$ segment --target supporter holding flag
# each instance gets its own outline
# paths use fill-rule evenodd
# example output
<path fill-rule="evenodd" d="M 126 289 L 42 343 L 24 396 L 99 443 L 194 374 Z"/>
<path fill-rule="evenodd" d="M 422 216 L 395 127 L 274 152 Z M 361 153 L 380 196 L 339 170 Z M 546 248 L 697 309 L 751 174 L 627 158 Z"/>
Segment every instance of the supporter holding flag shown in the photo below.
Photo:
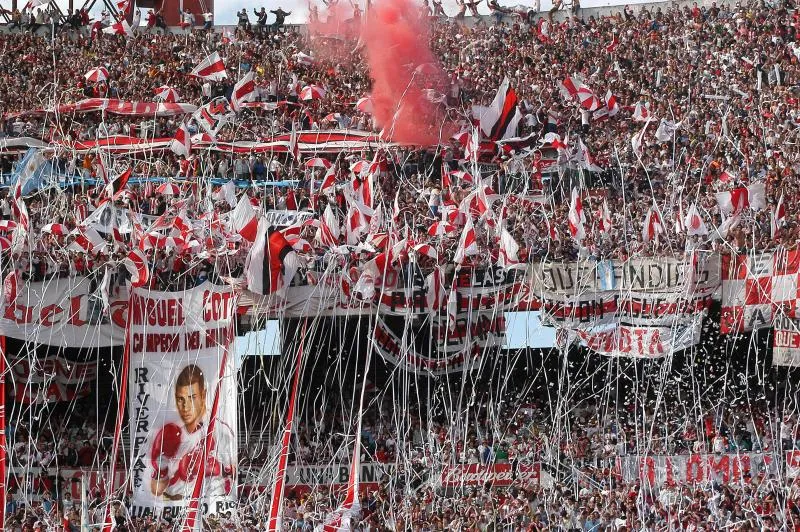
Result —
<path fill-rule="evenodd" d="M 206 80 L 213 81 L 220 81 L 228 77 L 225 65 L 218 52 L 215 51 L 207 57 L 191 71 L 190 75 Z"/>
<path fill-rule="evenodd" d="M 256 90 L 253 71 L 252 70 L 240 79 L 234 87 L 231 100 L 231 106 L 233 110 L 237 112 L 241 111 L 243 103 L 252 101 L 255 98 Z"/>
<path fill-rule="evenodd" d="M 267 219 L 263 218 L 258 222 L 257 235 L 245 262 L 245 275 L 247 288 L 256 294 L 267 295 L 275 293 L 282 293 L 290 284 L 300 264 L 298 256 L 285 236 L 274 227 L 269 225 Z"/>
<path fill-rule="evenodd" d="M 572 190 L 570 206 L 568 217 L 568 225 L 570 233 L 574 240 L 579 243 L 585 238 L 585 231 L 584 227 L 585 219 L 582 203 L 577 188 L 573 188 Z"/>

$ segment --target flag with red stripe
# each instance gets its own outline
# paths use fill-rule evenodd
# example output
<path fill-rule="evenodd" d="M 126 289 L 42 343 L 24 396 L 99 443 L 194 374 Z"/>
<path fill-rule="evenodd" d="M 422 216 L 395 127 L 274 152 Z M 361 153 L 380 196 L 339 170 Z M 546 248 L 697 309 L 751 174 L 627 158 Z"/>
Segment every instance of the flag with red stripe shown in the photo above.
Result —
<path fill-rule="evenodd" d="M 215 51 L 207 57 L 190 72 L 190 75 L 204 79 L 214 81 L 218 81 L 228 77 L 225 65 L 218 52 Z"/>

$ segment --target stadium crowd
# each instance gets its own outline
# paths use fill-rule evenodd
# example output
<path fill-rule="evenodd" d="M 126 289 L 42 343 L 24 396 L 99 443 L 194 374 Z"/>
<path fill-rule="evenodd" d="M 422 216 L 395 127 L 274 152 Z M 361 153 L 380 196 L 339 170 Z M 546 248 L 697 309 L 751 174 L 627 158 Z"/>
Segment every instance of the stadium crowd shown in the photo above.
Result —
<path fill-rule="evenodd" d="M 482 155 L 484 175 L 493 192 L 519 192 L 527 201 L 498 201 L 494 194 L 486 195 L 496 218 L 501 216 L 525 260 L 667 254 L 701 247 L 728 250 L 795 245 L 797 226 L 794 213 L 774 212 L 796 199 L 797 150 L 793 139 L 798 116 L 796 18 L 791 5 L 715 4 L 707 8 L 672 6 L 621 12 L 609 17 L 568 18 L 562 22 L 539 23 L 524 17 L 486 18 L 468 26 L 432 15 L 430 42 L 451 82 L 443 103 L 463 128 L 469 105 L 488 105 L 504 75 L 518 92 L 522 119 L 515 136 L 529 140 L 528 146 L 514 151 L 493 146 Z M 303 129 L 349 128 L 381 130 L 355 103 L 370 92 L 366 63 L 347 40 L 318 37 L 294 27 L 268 33 L 241 24 L 234 35 L 197 30 L 187 35 L 142 30 L 129 37 L 62 31 L 53 42 L 34 31 L 14 31 L 0 36 L 7 53 L 1 61 L 24 60 L 0 81 L 5 135 L 78 140 L 148 131 L 157 137 L 171 137 L 181 122 L 180 117 L 137 119 L 100 113 L 78 113 L 59 116 L 29 112 L 91 96 L 106 96 L 131 101 L 152 101 L 154 88 L 165 85 L 175 88 L 181 101 L 201 104 L 218 95 L 230 95 L 235 82 L 206 82 L 186 75 L 211 47 L 220 51 L 232 73 L 256 72 L 257 101 L 277 103 L 275 111 L 247 110 L 218 134 L 221 141 L 263 140 L 291 131 L 293 122 Z M 447 170 L 477 171 L 467 155 L 467 141 L 454 139 L 439 152 L 420 149 L 391 149 L 384 155 L 393 163 L 389 175 L 381 176 L 378 200 L 389 210 L 397 192 L 402 222 L 420 232 L 445 212 L 451 214 L 475 188 L 456 175 L 443 183 L 439 160 Z M 313 190 L 308 185 L 325 174 L 285 155 L 198 152 L 190 163 L 167 152 L 158 156 L 133 154 L 127 160 L 136 175 L 184 179 L 198 176 L 296 182 L 318 214 L 331 198 L 342 224 L 346 208 L 339 193 L 353 177 L 340 154 L 337 192 Z M 565 98 L 560 86 L 563 80 L 580 78 L 602 102 L 610 92 L 617 100 L 618 113 L 610 117 L 583 108 L 575 98 Z M 765 182 L 765 194 L 748 199 L 752 209 L 723 213 L 715 193 Z M 570 189 L 581 181 L 586 235 L 579 245 L 566 229 Z M 97 160 L 68 152 L 59 155 L 67 172 L 97 177 Z M 489 262 L 497 255 L 497 239 L 484 220 L 477 221 L 481 254 L 469 260 Z M 688 237 L 685 221 L 694 204 L 709 232 Z M 102 64 L 109 68 L 108 81 L 87 83 L 83 73 Z M 309 101 L 297 99 L 302 86 L 325 86 L 326 96 Z M 456 237 L 439 242 L 442 257 L 453 255 Z M 549 193 L 543 203 L 529 193 L 544 189 Z M 55 81 L 48 74 L 54 61 L 60 65 Z M 14 86 L 31 86 L 31 91 L 15 91 Z M 3 156 L 6 171 L 14 159 Z M 500 53 L 507 43 L 513 43 L 508 53 Z M 262 203 L 277 195 L 263 194 Z"/>
<path fill-rule="evenodd" d="M 440 3 L 420 12 L 431 19 L 430 43 L 451 81 L 442 102 L 460 128 L 467 126 L 470 105 L 488 105 L 505 76 L 519 94 L 522 117 L 513 151 L 496 142 L 470 161 L 469 142 L 459 137 L 438 148 L 390 148 L 379 153 L 387 162 L 377 181 L 377 201 L 393 224 L 405 224 L 419 241 L 432 223 L 469 199 L 475 184 L 450 171 L 482 172 L 493 192 L 504 194 L 491 209 L 520 246 L 519 259 L 621 258 L 678 253 L 697 248 L 724 250 L 796 248 L 800 219 L 794 209 L 777 209 L 800 201 L 800 154 L 795 137 L 800 123 L 798 13 L 793 2 L 672 6 L 622 11 L 608 17 L 537 18 L 490 2 L 494 15 L 468 25 L 443 16 Z M 400 435 L 390 412 L 372 412 L 364 422 L 362 459 L 433 471 L 445 464 L 509 463 L 521 460 L 570 463 L 580 481 L 549 486 L 445 490 L 426 484 L 404 491 L 388 481 L 362 497 L 362 530 L 599 530 L 685 528 L 783 529 L 800 526 L 800 483 L 785 484 L 771 473 L 736 485 L 647 487 L 614 475 L 614 460 L 626 455 L 761 452 L 798 448 L 797 414 L 758 403 L 729 408 L 706 404 L 701 412 L 679 412 L 678 400 L 669 414 L 618 409 L 600 411 L 593 402 L 573 406 L 568 423 L 538 403 L 505 405 L 517 413 L 480 411 L 478 422 L 468 428 L 414 418 L 410 432 Z M 94 96 L 152 102 L 155 87 L 173 86 L 183 102 L 201 105 L 218 96 L 230 96 L 236 79 L 219 84 L 186 76 L 212 47 L 224 57 L 231 73 L 256 72 L 257 99 L 276 108 L 247 110 L 218 134 L 219 141 L 261 141 L 299 129 L 351 129 L 378 132 L 383 128 L 355 104 L 370 91 L 370 78 L 362 55 L 348 39 L 314 37 L 299 28 L 284 28 L 281 9 L 267 32 L 267 15 L 257 12 L 254 26 L 244 11 L 234 34 L 195 29 L 181 34 L 164 31 L 156 13 L 132 36 L 106 35 L 94 28 L 85 12 L 73 13 L 52 38 L 47 27 L 50 13 L 41 10 L 17 12 L 0 39 L 4 52 L 0 58 L 0 140 L 32 136 L 48 142 L 92 140 L 113 135 L 172 137 L 182 122 L 179 117 L 133 118 L 93 112 L 61 115 L 36 111 Z M 128 185 L 129 194 L 113 203 L 118 210 L 142 214 L 137 223 L 178 215 L 194 220 L 223 217 L 234 208 L 222 184 L 236 178 L 255 207 L 263 210 L 310 210 L 320 217 L 328 204 L 344 224 L 348 196 L 363 176 L 351 175 L 349 154 L 329 155 L 339 186 L 327 194 L 318 192 L 325 173 L 288 154 L 197 152 L 189 161 L 167 151 L 116 156 L 114 168 L 132 167 L 134 177 L 162 177 L 180 186 L 179 194 L 157 192 L 158 183 Z M 17 254 L 15 261 L 24 278 L 34 281 L 102 272 L 106 264 L 119 264 L 137 232 L 119 242 L 111 232 L 95 253 L 73 248 L 81 222 L 102 205 L 103 185 L 92 185 L 102 172 L 97 156 L 58 150 L 55 165 L 67 176 L 64 187 L 39 192 L 26 199 L 36 243 L 31 255 Z M 203 245 L 148 249 L 153 288 L 179 289 L 212 277 L 239 277 L 247 249 L 224 239 L 207 244 L 204 228 L 194 234 Z M 40 431 L 35 439 L 23 423 L 10 439 L 12 467 L 93 466 L 104 461 L 96 427 Z M 58 494 L 56 480 L 35 478 L 38 503 L 9 502 L 7 530 L 56 530 L 67 519 L 71 531 L 79 529 L 80 506 Z M 343 420 L 330 413 L 301 425 L 293 453 L 294 464 L 325 464 L 346 458 Z M 311 531 L 338 503 L 326 489 L 287 496 L 286 527 Z M 619 102 L 619 112 L 607 118 L 562 95 L 561 82 L 579 76 L 610 112 L 609 93 Z M 754 196 L 740 213 L 723 215 L 716 193 L 761 183 L 766 185 L 762 208 Z M 238 516 L 214 516 L 207 524 L 209 529 L 263 530 L 263 513 L 254 507 Z M 581 182 L 587 234 L 578 245 L 567 229 L 570 190 Z M 481 253 L 469 259 L 478 265 L 496 261 L 500 248 L 486 216 L 477 224 Z M 684 216 L 696 204 L 709 235 L 688 236 Z M 171 530 L 170 522 L 126 521 L 121 507 L 115 508 L 123 526 L 133 530 Z M 306 103 L 298 97 L 303 86 L 325 86 L 326 97 Z M 435 242 L 446 261 L 454 256 L 457 233 Z M 0 155 L 0 169 L 6 179 L 22 156 L 9 152 Z M 109 81 L 89 83 L 83 74 L 100 65 L 109 69 Z M 12 220 L 11 190 L 0 195 L 0 218 Z M 104 493 L 92 493 L 94 518 L 102 518 Z M 264 454 L 244 450 L 242 462 L 260 465 Z M 44 225 L 65 224 L 66 234 L 40 233 Z M 651 207 L 660 212 L 658 225 L 644 222 Z M 315 228 L 307 227 L 301 236 L 313 242 Z M 477 5 L 461 2 L 460 15 Z M 125 283 L 124 269 L 119 269 L 117 285 Z M 355 264 L 373 255 L 353 255 Z M 602 223 L 607 208 L 611 229 Z"/>
<path fill-rule="evenodd" d="M 619 460 L 629 456 L 734 455 L 751 452 L 768 454 L 800 449 L 796 406 L 773 407 L 764 400 L 753 403 L 714 400 L 697 402 L 698 418 L 681 412 L 682 406 L 666 397 L 658 410 L 654 399 L 647 402 L 641 415 L 627 405 L 607 405 L 587 388 L 563 406 L 572 414 L 568 421 L 556 419 L 541 393 L 516 398 L 489 409 L 491 401 L 478 398 L 475 416 L 454 424 L 436 408 L 407 408 L 434 415 L 424 422 L 413 413 L 401 422 L 409 430 L 399 431 L 398 413 L 383 396 L 369 394 L 362 429 L 361 463 L 380 463 L 387 467 L 381 479 L 361 489 L 363 530 L 439 530 L 450 527 L 485 530 L 492 527 L 537 530 L 549 527 L 590 530 L 636 526 L 686 528 L 705 520 L 715 525 L 769 529 L 797 525 L 800 518 L 800 478 L 785 476 L 782 467 L 752 471 L 728 482 L 706 479 L 698 483 L 679 482 L 654 485 L 622 473 Z M 82 424 L 53 417 L 42 424 L 50 428 L 38 431 L 38 440 L 30 439 L 24 423 L 13 429 L 8 512 L 21 522 L 38 520 L 49 530 L 64 512 L 75 526 L 80 522 L 80 501 L 73 498 L 75 480 L 57 472 L 76 468 L 93 469 L 107 465 L 105 451 L 96 452 L 100 439 L 88 416 Z M 340 409 L 329 404 L 298 427 L 290 463 L 299 467 L 347 463 L 350 456 Z M 289 530 L 313 528 L 335 509 L 340 492 L 326 485 L 287 488 L 284 518 Z M 460 465 L 539 464 L 544 468 L 537 484 L 519 478 L 506 487 L 472 482 L 448 487 L 438 481 L 444 469 Z M 212 516 L 208 524 L 211 529 L 264 529 L 257 506 L 261 490 L 241 486 L 239 514 Z M 254 457 L 252 448 L 240 448 L 240 482 L 263 475 L 274 448 L 269 446 Z M 104 488 L 98 484 L 89 491 L 91 519 L 101 520 L 105 505 Z M 114 507 L 120 523 L 139 531 L 158 523 L 152 519 L 129 520 L 120 505 Z M 87 438 L 77 453 L 71 443 Z"/>

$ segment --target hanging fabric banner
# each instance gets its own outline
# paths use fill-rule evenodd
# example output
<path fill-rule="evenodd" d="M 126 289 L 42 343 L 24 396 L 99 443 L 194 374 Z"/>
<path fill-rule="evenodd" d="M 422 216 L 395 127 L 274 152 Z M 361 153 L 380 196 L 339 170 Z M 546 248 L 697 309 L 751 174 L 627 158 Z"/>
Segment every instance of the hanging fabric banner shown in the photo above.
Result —
<path fill-rule="evenodd" d="M 722 303 L 720 329 L 723 333 L 738 333 L 771 326 L 776 315 L 795 319 L 798 296 L 798 276 L 800 272 L 800 251 L 781 249 L 774 252 L 743 255 L 722 255 Z"/>
<path fill-rule="evenodd" d="M 137 517 L 157 514 L 177 519 L 185 513 L 187 522 L 198 518 L 197 513 L 223 513 L 236 505 L 237 423 L 235 357 L 230 353 L 234 336 L 235 296 L 230 287 L 221 287 L 206 283 L 185 292 L 157 292 L 136 288 L 130 296 L 130 388 L 129 401 L 132 459 L 132 515 Z"/>

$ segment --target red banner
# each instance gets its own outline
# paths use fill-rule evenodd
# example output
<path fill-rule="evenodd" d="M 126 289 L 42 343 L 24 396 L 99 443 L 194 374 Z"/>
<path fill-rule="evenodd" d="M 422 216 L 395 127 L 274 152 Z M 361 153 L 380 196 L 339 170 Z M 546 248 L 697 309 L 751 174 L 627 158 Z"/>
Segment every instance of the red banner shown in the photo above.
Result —
<path fill-rule="evenodd" d="M 445 466 L 442 471 L 441 478 L 442 487 L 459 487 L 484 486 L 488 484 L 498 487 L 515 485 L 520 486 L 538 485 L 540 481 L 541 464 L 537 463 L 531 464 L 519 464 L 515 471 L 511 464 L 505 463 L 501 464 L 461 464 L 450 466 Z"/>

